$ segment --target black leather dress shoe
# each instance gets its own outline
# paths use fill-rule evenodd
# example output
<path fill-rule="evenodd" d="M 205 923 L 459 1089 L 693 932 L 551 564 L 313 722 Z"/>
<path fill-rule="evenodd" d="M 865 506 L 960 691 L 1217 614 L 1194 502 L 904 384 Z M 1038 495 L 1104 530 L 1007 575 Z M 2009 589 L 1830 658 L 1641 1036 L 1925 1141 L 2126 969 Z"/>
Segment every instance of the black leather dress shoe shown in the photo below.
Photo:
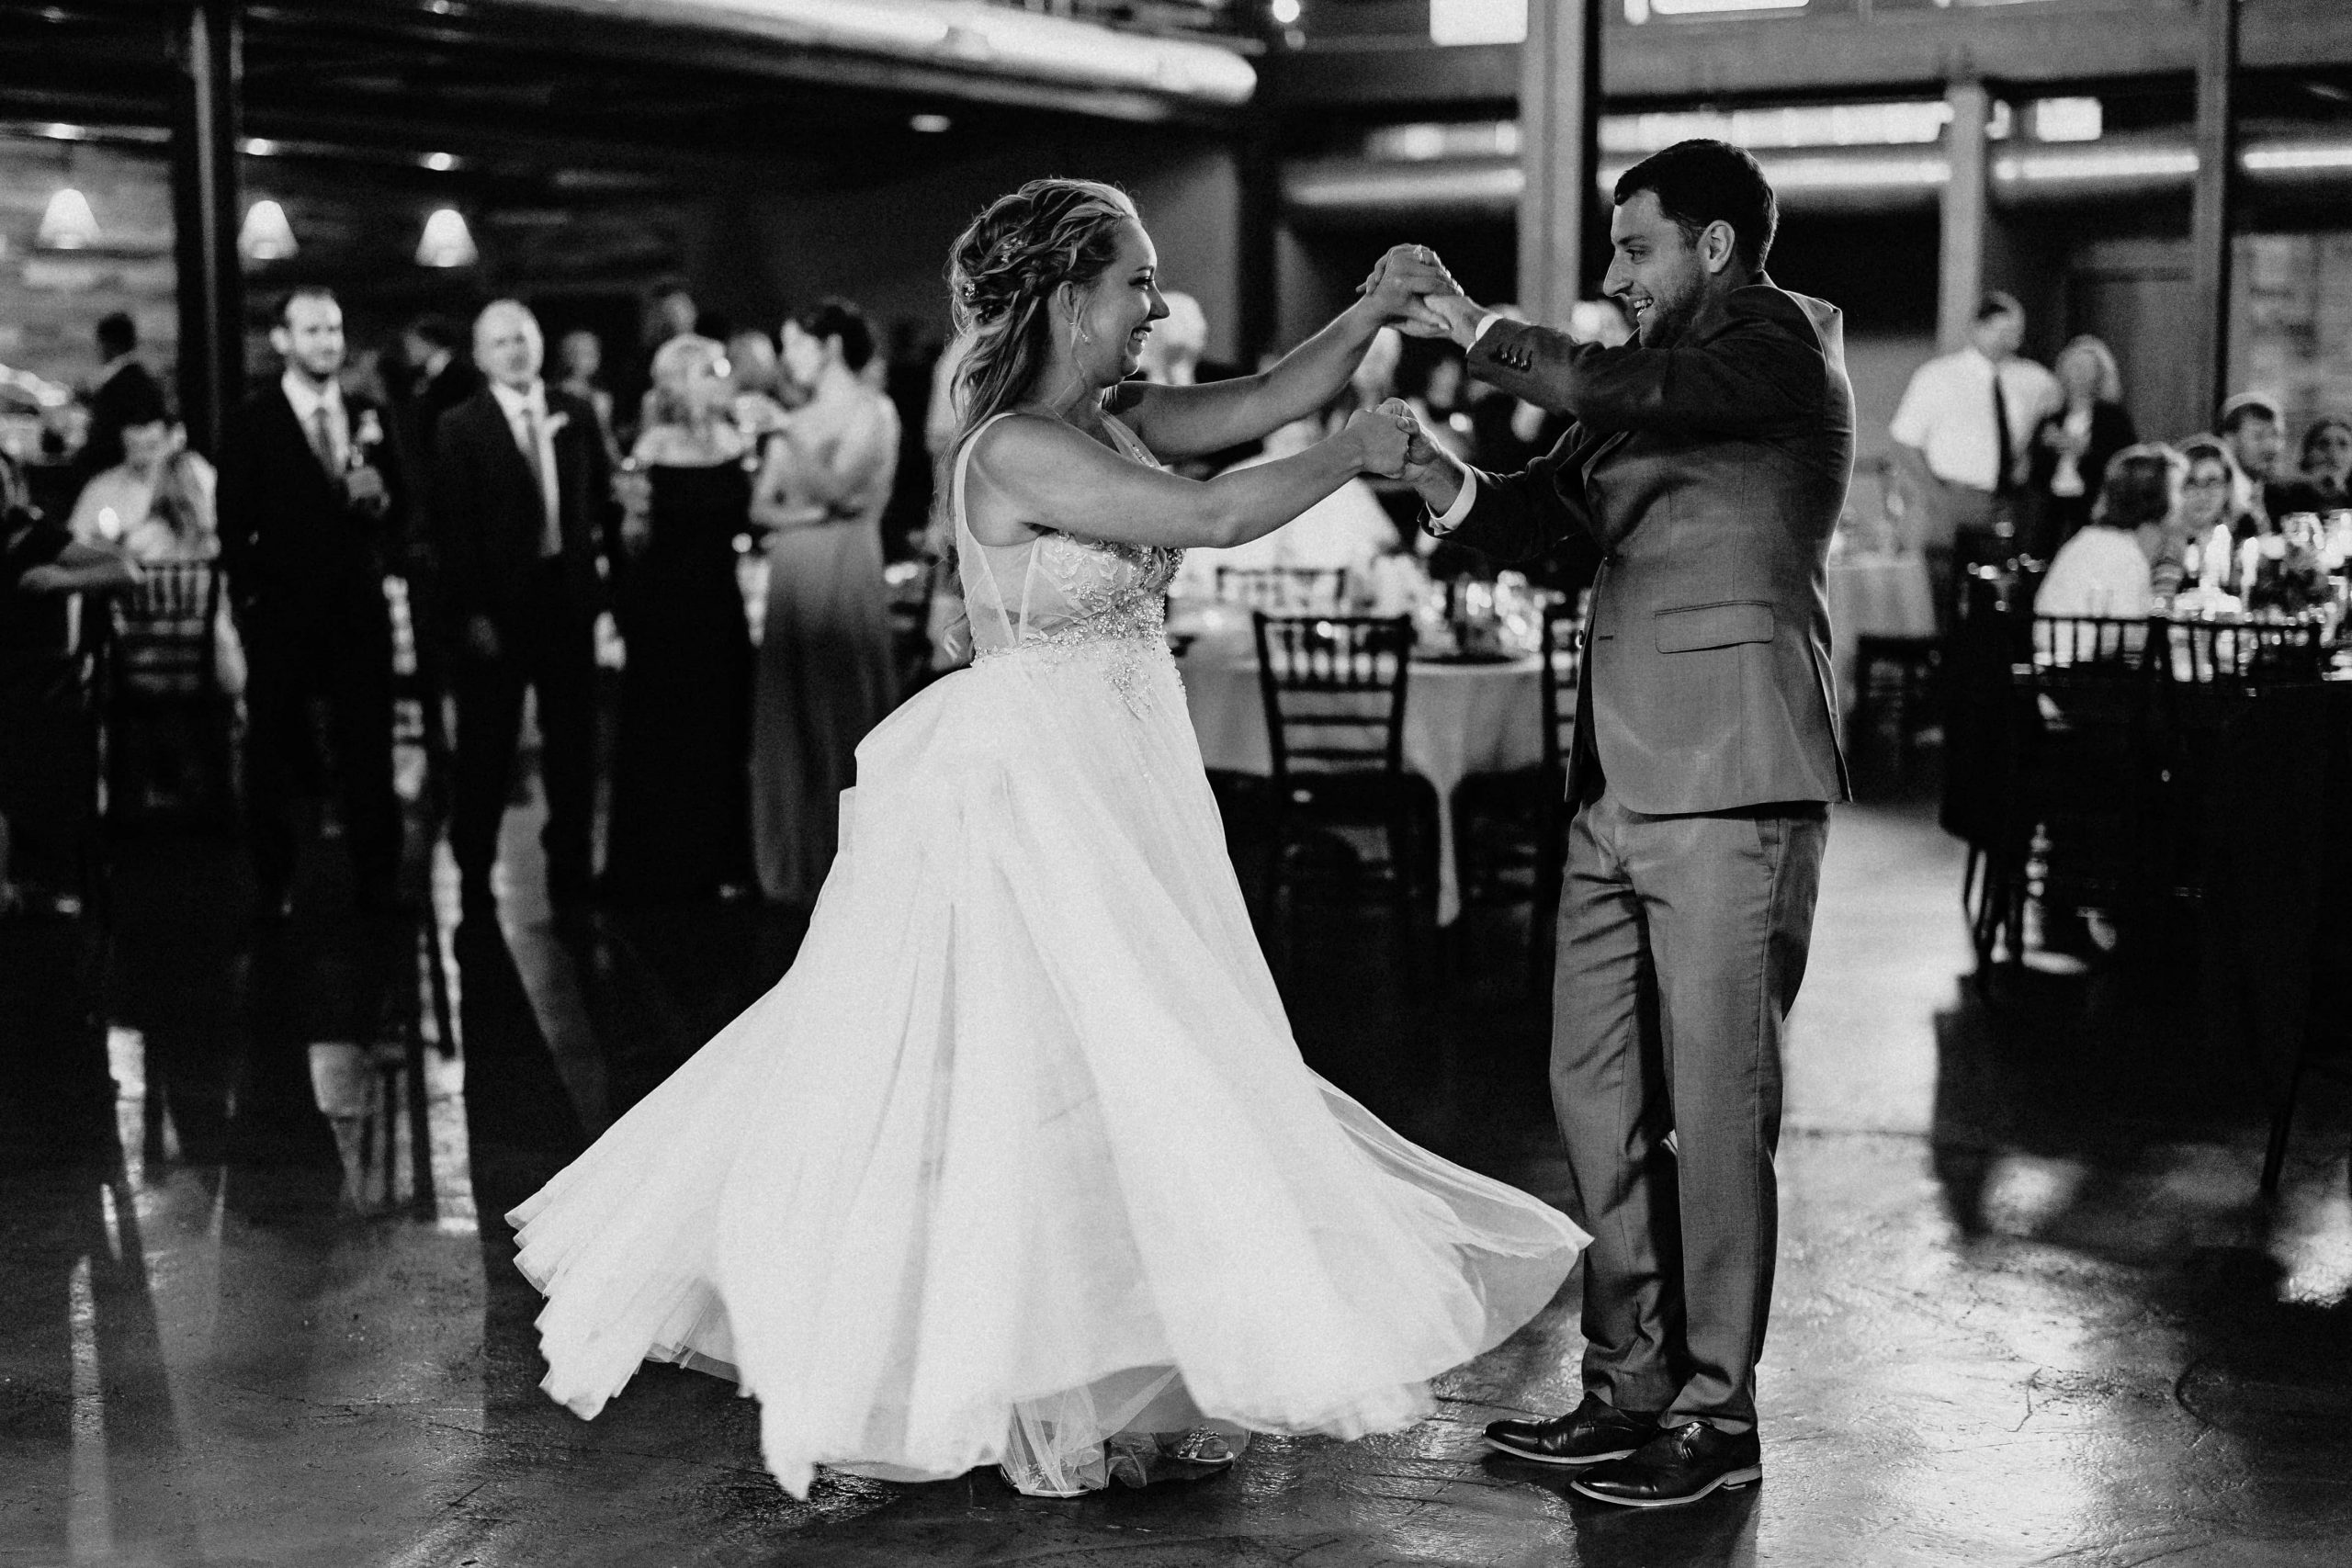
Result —
<path fill-rule="evenodd" d="M 1573 1490 L 1587 1498 L 1617 1506 L 1647 1508 L 1669 1507 L 1693 1503 L 1719 1489 L 1740 1489 L 1761 1480 L 1760 1450 L 1756 1432 L 1728 1433 L 1699 1421 L 1667 1427 L 1629 1457 L 1593 1467 L 1569 1483 Z"/>
<path fill-rule="evenodd" d="M 1622 1413 L 1597 1396 L 1589 1393 L 1574 1412 L 1544 1421 L 1503 1420 L 1488 1425 L 1485 1433 L 1491 1448 L 1514 1458 L 1559 1466 L 1584 1466 L 1625 1458 L 1658 1434 L 1656 1417 Z"/>

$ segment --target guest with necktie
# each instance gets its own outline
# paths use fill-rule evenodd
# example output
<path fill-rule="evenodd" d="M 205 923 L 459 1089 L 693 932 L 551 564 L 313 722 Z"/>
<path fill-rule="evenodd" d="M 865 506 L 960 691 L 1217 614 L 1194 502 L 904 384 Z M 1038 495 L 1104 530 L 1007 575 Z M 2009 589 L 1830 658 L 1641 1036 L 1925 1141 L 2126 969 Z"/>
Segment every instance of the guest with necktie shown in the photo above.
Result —
<path fill-rule="evenodd" d="M 383 407 L 338 385 L 346 353 L 342 311 L 331 290 L 299 288 L 284 302 L 269 338 L 285 368 L 234 409 L 225 434 L 217 491 L 221 554 L 248 661 L 246 794 L 250 845 L 265 918 L 281 919 L 290 913 L 298 863 L 295 784 L 318 778 L 320 740 L 327 739 L 333 785 L 363 908 L 389 906 L 401 857 L 401 828 L 391 770 L 392 633 L 384 578 L 409 566 L 407 491 L 391 418 Z M 328 736 L 316 734 L 319 712 L 326 713 Z"/>
<path fill-rule="evenodd" d="M 1917 536 L 1936 587 L 1939 609 L 1947 614 L 1954 602 L 1959 572 L 1969 565 L 2001 560 L 2017 552 L 2018 515 L 2030 472 L 2031 438 L 2047 416 L 2059 411 L 2064 400 L 2052 373 L 2019 354 L 2026 325 L 2024 310 L 2013 297 L 1996 291 L 1983 296 L 1965 347 L 1926 362 L 1913 375 L 1891 426 L 1894 458 L 1920 517 Z"/>
<path fill-rule="evenodd" d="M 450 634 L 458 736 L 451 839 L 468 918 L 495 913 L 492 874 L 514 762 L 524 691 L 536 690 L 547 813 L 543 833 L 548 896 L 560 915 L 584 908 L 593 877 L 594 623 L 605 602 L 605 577 L 617 524 L 609 464 L 594 408 L 543 380 L 544 338 L 534 314 L 514 300 L 499 300 L 485 308 L 473 325 L 473 356 L 488 385 L 443 416 L 436 432 L 431 530 L 438 569 L 437 599 Z"/>

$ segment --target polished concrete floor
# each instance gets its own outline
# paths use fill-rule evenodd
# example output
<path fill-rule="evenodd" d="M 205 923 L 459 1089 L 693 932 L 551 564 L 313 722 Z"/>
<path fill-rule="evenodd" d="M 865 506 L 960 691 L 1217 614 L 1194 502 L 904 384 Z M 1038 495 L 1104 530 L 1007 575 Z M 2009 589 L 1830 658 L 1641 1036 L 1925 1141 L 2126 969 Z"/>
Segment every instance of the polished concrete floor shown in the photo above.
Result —
<path fill-rule="evenodd" d="M 161 830 L 125 842 L 111 917 L 0 927 L 0 1568 L 79 1563 L 519 1568 L 523 1565 L 1183 1564 L 2343 1564 L 2352 1561 L 2352 1217 L 2342 1090 L 2312 1089 L 2278 1202 L 2256 1198 L 2263 1103 L 2247 1069 L 2204 1046 L 2165 962 L 2049 964 L 1974 982 L 1957 902 L 1961 856 L 1922 804 L 1886 785 L 1835 818 L 1810 975 L 1790 1043 L 1782 1272 L 1762 1381 L 1766 1482 L 1668 1515 L 1625 1514 L 1573 1501 L 1555 1476 L 1481 1451 L 1484 1421 L 1569 1404 L 1578 1338 L 1568 1301 L 1442 1385 L 1434 1419 L 1374 1440 L 1261 1439 L 1228 1476 L 1054 1504 L 1018 1497 L 989 1473 L 912 1488 L 834 1477 L 797 1505 L 759 1466 L 752 1407 L 707 1377 L 651 1368 L 597 1422 L 582 1423 L 538 1394 L 529 1292 L 496 1220 L 783 969 L 800 933 L 792 920 L 742 907 L 617 915 L 560 932 L 534 897 L 527 813 L 509 818 L 515 885 L 497 925 L 356 919 L 327 845 L 287 927 L 254 927 L 233 842 Z M 1562 1181 L 1540 1075 L 1544 1025 L 1507 919 L 1474 914 L 1450 987 L 1411 993 L 1378 923 L 1314 922 L 1286 987 L 1309 1060 L 1424 1144 L 1542 1193 Z"/>

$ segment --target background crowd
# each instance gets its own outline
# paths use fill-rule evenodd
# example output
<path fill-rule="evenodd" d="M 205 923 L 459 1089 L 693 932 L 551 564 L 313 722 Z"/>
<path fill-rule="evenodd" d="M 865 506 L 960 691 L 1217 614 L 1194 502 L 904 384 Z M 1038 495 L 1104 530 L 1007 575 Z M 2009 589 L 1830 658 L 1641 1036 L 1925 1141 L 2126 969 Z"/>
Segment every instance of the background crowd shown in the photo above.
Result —
<path fill-rule="evenodd" d="M 2256 392 L 2238 393 L 2222 402 L 2211 431 L 2144 442 L 2126 409 L 2116 355 L 2096 336 L 2071 339 L 2047 368 L 2019 353 L 2028 322 L 2018 300 L 1996 291 L 1981 299 L 1967 346 L 1923 364 L 1913 376 L 1892 423 L 1898 502 L 1909 540 L 1926 554 L 1939 605 L 1951 605 L 1959 570 L 2025 557 L 2050 563 L 2035 603 L 2042 614 L 2136 616 L 2170 605 L 2185 592 L 2198 609 L 2296 609 L 2324 588 L 2325 530 L 2352 528 L 2330 516 L 2352 508 L 2352 419 L 2328 413 L 2290 436 L 2277 402 Z"/>
<path fill-rule="evenodd" d="M 450 844 L 469 913 L 492 908 L 502 821 L 526 744 L 537 746 L 548 893 L 560 914 L 598 898 L 641 903 L 753 897 L 805 907 L 828 870 L 857 743 L 906 692 L 957 662 L 954 571 L 930 514 L 933 471 L 952 432 L 956 354 L 882 343 L 856 305 L 829 299 L 767 331 L 729 328 L 674 288 L 648 300 L 641 358 L 615 366 L 595 333 L 574 330 L 549 345 L 527 306 L 495 300 L 469 321 L 425 313 L 378 345 L 356 349 L 330 291 L 302 288 L 282 300 L 269 335 L 277 365 L 236 411 L 217 468 L 190 447 L 125 315 L 96 324 L 100 371 L 84 395 L 87 434 L 56 468 L 70 484 L 42 507 L 11 464 L 0 580 L 0 697 L 12 743 L 0 750 L 0 852 L 18 851 L 0 863 L 0 907 L 66 897 L 77 810 L 72 663 L 108 617 L 181 566 L 223 583 L 204 612 L 263 912 L 290 911 L 304 796 L 325 796 L 364 906 L 391 904 L 402 844 L 390 716 L 400 681 L 427 691 L 451 761 Z M 2026 556 L 2051 562 L 2037 602 L 2047 613 L 2141 615 L 2171 602 L 2289 607 L 2325 546 L 2326 516 L 2352 508 L 2352 420 L 2330 415 L 2292 433 L 2265 397 L 2229 398 L 2208 432 L 2156 445 L 2133 427 L 2115 356 L 2097 337 L 2074 338 L 2046 368 L 2020 354 L 2028 323 L 2016 299 L 1987 294 L 1966 346 L 1919 367 L 1892 419 L 1894 482 L 1881 527 L 1925 559 L 1939 606 L 1967 567 Z M 1189 466 L 1199 476 L 1303 449 L 1362 407 L 1399 395 L 1459 457 L 1511 470 L 1555 441 L 1562 420 L 1470 380 L 1455 346 L 1385 333 L 1335 403 L 1266 441 Z M 1438 578 L 1479 568 L 1418 533 L 1410 495 L 1356 479 L 1290 526 L 1237 550 L 1193 552 L 1174 592 L 1208 599 L 1223 568 L 1365 569 L 1381 557 L 1417 553 Z M 1243 373 L 1205 357 L 1210 324 L 1191 297 L 1171 292 L 1141 373 L 1177 384 Z M 1572 334 L 1613 344 L 1628 334 L 1613 304 L 1578 306 Z"/>

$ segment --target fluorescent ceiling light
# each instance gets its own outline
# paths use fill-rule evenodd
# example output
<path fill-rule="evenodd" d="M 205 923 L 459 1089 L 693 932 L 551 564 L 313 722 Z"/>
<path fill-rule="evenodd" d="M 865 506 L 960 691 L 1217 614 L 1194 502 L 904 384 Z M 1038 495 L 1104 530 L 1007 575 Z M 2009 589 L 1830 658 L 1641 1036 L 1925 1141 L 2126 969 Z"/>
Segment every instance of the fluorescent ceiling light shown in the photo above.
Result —
<path fill-rule="evenodd" d="M 1430 35 L 1435 44 L 1449 46 L 1522 43 L 1527 37 L 1529 0 L 1430 0 Z"/>

